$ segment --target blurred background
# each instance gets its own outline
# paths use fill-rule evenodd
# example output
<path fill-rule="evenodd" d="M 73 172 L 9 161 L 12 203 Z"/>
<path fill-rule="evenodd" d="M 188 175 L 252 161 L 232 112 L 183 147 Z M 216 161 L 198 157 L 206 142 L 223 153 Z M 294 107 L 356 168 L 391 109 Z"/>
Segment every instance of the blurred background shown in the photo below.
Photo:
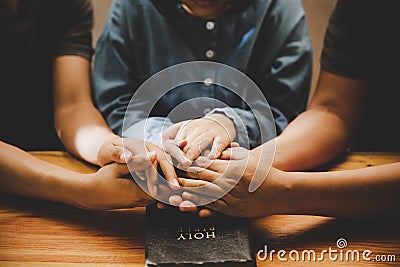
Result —
<path fill-rule="evenodd" d="M 335 5 L 337 0 L 302 0 L 306 13 L 311 37 L 314 50 L 314 68 L 313 77 L 310 96 L 313 94 L 320 68 L 319 61 L 321 51 L 326 27 L 331 13 Z M 112 1 L 113 0 L 91 0 L 94 8 L 94 13 L 95 23 L 93 37 L 94 47 L 97 39 L 101 33 L 103 25 L 107 15 L 108 10 Z"/>

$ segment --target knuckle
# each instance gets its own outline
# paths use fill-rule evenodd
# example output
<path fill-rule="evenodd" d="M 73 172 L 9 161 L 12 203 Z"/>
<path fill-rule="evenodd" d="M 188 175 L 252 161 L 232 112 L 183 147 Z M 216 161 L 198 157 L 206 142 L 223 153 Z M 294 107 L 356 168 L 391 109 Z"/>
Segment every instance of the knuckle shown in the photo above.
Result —
<path fill-rule="evenodd" d="M 121 152 L 121 148 L 117 146 L 113 146 L 111 150 L 111 156 L 113 157 L 117 157 L 119 156 Z"/>

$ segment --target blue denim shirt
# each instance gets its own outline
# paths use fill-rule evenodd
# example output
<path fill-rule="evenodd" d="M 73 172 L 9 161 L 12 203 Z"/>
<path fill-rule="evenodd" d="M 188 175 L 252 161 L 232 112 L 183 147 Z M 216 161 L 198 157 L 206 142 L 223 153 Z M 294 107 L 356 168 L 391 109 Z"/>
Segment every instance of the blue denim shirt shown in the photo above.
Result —
<path fill-rule="evenodd" d="M 218 18 L 211 20 L 204 19 L 188 14 L 177 0 L 114 0 L 109 12 L 106 23 L 95 50 L 94 78 L 94 90 L 96 103 L 112 129 L 122 136 L 123 119 L 131 98 L 143 82 L 161 70 L 180 63 L 195 61 L 211 61 L 226 64 L 246 74 L 258 86 L 270 105 L 278 135 L 306 106 L 312 71 L 312 50 L 304 10 L 300 0 L 262 0 L 244 1 Z M 130 125 L 124 127 L 129 133 L 124 136 L 138 137 L 137 133 L 145 120 L 151 124 L 152 130 L 138 134 L 141 138 L 155 142 L 158 131 L 154 129 L 165 123 L 170 124 L 187 119 L 192 119 L 194 114 L 201 116 L 215 112 L 224 113 L 236 123 L 235 117 L 216 101 L 208 101 L 196 106 L 187 115 L 176 118 L 172 121 L 163 119 L 178 105 L 193 98 L 206 97 L 218 100 L 234 110 L 236 116 L 240 117 L 250 140 L 250 147 L 258 146 L 266 140 L 261 140 L 259 126 L 252 112 L 240 97 L 218 85 L 203 83 L 198 83 L 177 88 L 169 92 L 159 100 L 149 116 L 141 111 L 141 106 L 147 99 L 138 99 L 129 106 L 135 114 L 131 115 Z M 246 95 L 246 87 L 240 95 Z"/>

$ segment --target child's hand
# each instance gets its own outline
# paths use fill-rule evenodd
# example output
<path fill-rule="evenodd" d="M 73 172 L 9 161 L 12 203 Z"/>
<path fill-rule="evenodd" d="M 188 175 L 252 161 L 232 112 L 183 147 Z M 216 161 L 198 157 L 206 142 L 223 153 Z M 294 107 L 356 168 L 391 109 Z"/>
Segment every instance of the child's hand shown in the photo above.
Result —
<path fill-rule="evenodd" d="M 204 118 L 193 120 L 184 127 L 180 132 L 178 136 L 179 140 L 185 140 L 189 143 L 182 149 L 189 159 L 193 160 L 197 159 L 204 150 L 211 145 L 211 150 L 207 158 L 214 159 L 219 158 L 221 154 L 233 141 L 236 136 L 236 131 L 232 121 L 224 115 L 220 114 L 214 114 Z"/>
<path fill-rule="evenodd" d="M 172 140 L 183 140 L 188 143 L 182 147 L 182 151 L 178 151 L 176 148 L 164 149 L 178 160 L 181 164 L 190 161 L 196 160 L 204 150 L 211 146 L 210 154 L 209 152 L 207 156 L 211 159 L 219 158 L 224 150 L 232 143 L 236 136 L 236 131 L 233 122 L 223 114 L 214 114 L 207 117 L 179 123 L 167 130 L 162 135 L 161 140 L 163 144 Z"/>

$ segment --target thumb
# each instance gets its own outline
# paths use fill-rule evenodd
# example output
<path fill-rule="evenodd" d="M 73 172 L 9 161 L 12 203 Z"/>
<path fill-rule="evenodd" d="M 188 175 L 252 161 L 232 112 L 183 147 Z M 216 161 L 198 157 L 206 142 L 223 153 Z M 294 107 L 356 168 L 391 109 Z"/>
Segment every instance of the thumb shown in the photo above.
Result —
<path fill-rule="evenodd" d="M 106 144 L 102 146 L 98 153 L 97 159 L 98 165 L 103 166 L 113 162 L 120 163 L 127 163 L 130 159 L 132 157 L 132 153 L 128 150 L 124 148 L 122 143 L 106 143 Z"/>
<path fill-rule="evenodd" d="M 222 153 L 229 144 L 225 144 L 221 139 L 217 138 L 216 138 L 213 143 L 211 150 L 208 156 L 209 159 L 216 159 L 220 157 Z"/>
<path fill-rule="evenodd" d="M 137 155 L 132 157 L 131 159 L 128 163 L 130 169 L 135 171 L 139 171 L 144 170 L 152 166 L 152 165 L 156 159 L 156 152 L 154 151 L 151 152 Z"/>

